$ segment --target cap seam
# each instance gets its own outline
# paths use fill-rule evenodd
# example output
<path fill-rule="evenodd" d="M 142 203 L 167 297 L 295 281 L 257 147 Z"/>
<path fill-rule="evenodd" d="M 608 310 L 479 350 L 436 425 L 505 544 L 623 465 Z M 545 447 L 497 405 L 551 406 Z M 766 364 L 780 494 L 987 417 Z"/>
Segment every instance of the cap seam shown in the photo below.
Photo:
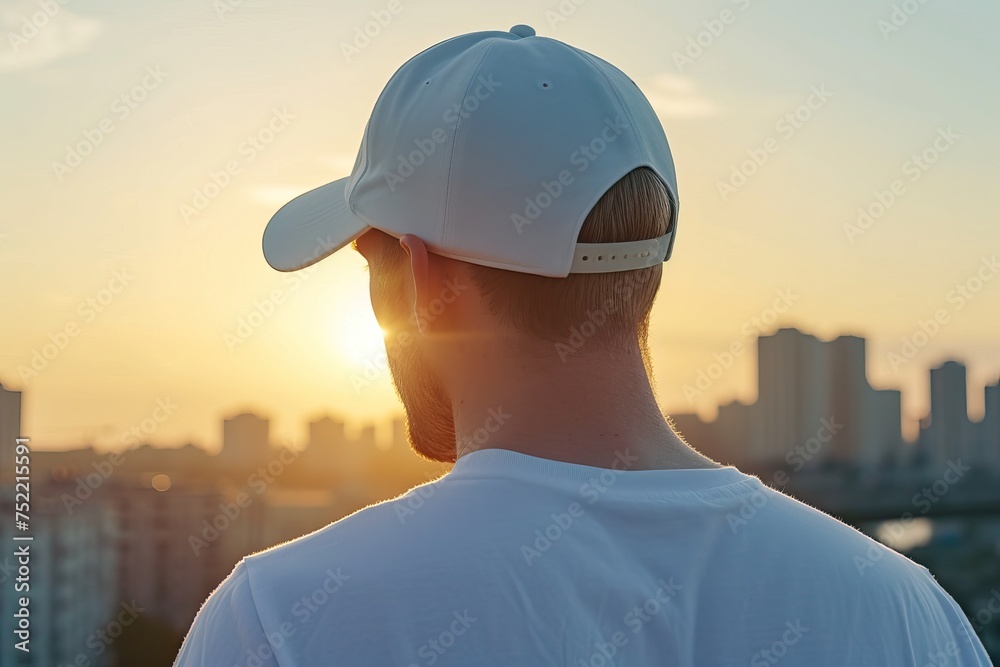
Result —
<path fill-rule="evenodd" d="M 462 131 L 464 118 L 458 113 L 458 121 L 455 128 L 454 138 L 448 158 L 447 171 L 445 182 L 444 205 L 442 227 L 441 245 L 447 245 L 452 233 L 451 224 L 449 213 L 450 209 L 450 197 L 455 153 L 458 145 L 460 131 Z M 497 42 L 495 38 L 485 48 L 479 62 L 473 71 L 466 88 L 460 100 L 460 105 L 464 103 L 489 53 Z"/>
<path fill-rule="evenodd" d="M 597 57 L 582 50 L 575 49 L 587 58 L 608 82 L 624 112 L 629 118 L 634 138 L 648 167 L 653 163 L 652 156 L 646 151 L 646 147 L 639 139 L 635 125 L 634 119 L 628 111 L 628 106 L 624 104 L 617 87 L 611 81 L 610 77 L 599 65 Z M 670 196 L 672 206 L 670 224 L 670 231 L 674 234 L 671 238 L 671 242 L 668 248 L 668 257 L 676 234 L 677 221 L 679 214 L 679 197 L 673 190 L 670 185 L 659 171 L 653 168 Z M 637 88 L 637 84 L 625 75 Z"/>
<path fill-rule="evenodd" d="M 644 144 L 639 139 L 634 118 L 619 93 L 618 87 L 612 82 L 609 76 L 600 65 L 597 57 L 582 50 L 570 47 L 586 58 L 608 83 L 614 94 L 623 112 L 628 118 L 634 139 L 646 164 L 638 166 L 646 166 L 651 168 L 663 184 L 671 200 L 670 232 L 673 233 L 665 256 L 664 263 L 670 255 L 676 235 L 677 222 L 679 215 L 679 198 L 674 190 L 666 180 L 653 165 L 652 156 L 648 153 Z M 579 225 L 582 229 L 582 220 Z M 637 86 L 633 80 L 632 84 Z"/>
<path fill-rule="evenodd" d="M 557 40 L 553 40 L 585 61 L 603 78 L 614 95 L 620 111 L 627 118 L 632 134 L 634 143 L 638 147 L 644 162 L 651 162 L 643 146 L 639 141 L 634 119 L 620 95 L 616 85 L 598 64 L 593 56 L 588 53 Z M 564 249 L 563 262 L 566 267 L 565 272 L 567 276 L 571 273 L 576 245 L 579 241 L 579 234 L 590 212 L 606 191 L 626 174 L 621 174 L 593 198 L 575 222 L 571 230 L 572 236 L 570 245 Z M 637 167 L 632 167 L 630 171 Z"/>
<path fill-rule="evenodd" d="M 371 122 L 380 103 L 393 82 L 399 75 L 406 65 L 414 60 L 420 55 L 426 51 L 430 50 L 434 46 L 430 46 L 410 58 L 392 74 L 377 97 L 368 120 L 365 125 L 362 142 L 364 161 L 363 167 L 361 173 L 355 181 L 355 185 L 363 179 L 369 169 L 370 161 L 368 158 L 369 146 L 368 138 L 370 135 Z M 348 206 L 352 213 L 356 213 L 354 205 L 351 199 L 345 196 Z M 353 186 L 350 191 L 353 195 L 354 188 Z"/>
<path fill-rule="evenodd" d="M 376 100 L 364 130 L 362 145 L 364 149 L 364 164 L 361 172 L 355 181 L 355 185 L 362 180 L 369 170 L 371 162 L 368 158 L 369 146 L 368 138 L 370 134 L 371 121 L 379 104 L 389 89 L 393 80 L 397 78 L 405 67 L 426 52 L 440 45 L 458 39 L 461 35 L 446 39 L 427 47 L 408 59 L 390 76 Z M 361 219 L 367 222 L 366 217 L 358 213 L 351 198 L 347 197 L 345 192 L 345 200 L 351 212 Z M 351 187 L 352 195 L 355 187 Z"/>
<path fill-rule="evenodd" d="M 349 209 L 353 214 L 357 215 L 353 201 L 353 193 L 358 183 L 362 181 L 369 169 L 370 163 L 368 152 L 369 152 L 369 136 L 371 121 L 366 122 L 363 134 L 361 151 L 362 163 L 362 169 L 357 178 L 352 178 L 353 174 L 350 174 L 345 185 L 345 200 Z M 347 186 L 350 186 L 350 193 L 347 192 Z"/>
<path fill-rule="evenodd" d="M 607 82 L 615 97 L 623 114 L 628 118 L 633 137 L 645 161 L 651 161 L 642 142 L 640 142 L 634 119 L 627 106 L 624 102 L 617 87 L 608 75 L 599 65 L 596 58 L 583 50 L 571 48 L 588 60 L 591 64 Z"/>

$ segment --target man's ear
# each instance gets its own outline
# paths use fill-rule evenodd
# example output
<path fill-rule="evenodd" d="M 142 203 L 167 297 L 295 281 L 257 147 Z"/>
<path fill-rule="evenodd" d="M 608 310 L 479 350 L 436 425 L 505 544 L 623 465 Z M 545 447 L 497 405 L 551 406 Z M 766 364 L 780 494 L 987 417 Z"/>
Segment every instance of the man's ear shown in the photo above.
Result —
<path fill-rule="evenodd" d="M 409 263 L 409 272 L 414 294 L 413 310 L 412 317 L 422 335 L 426 335 L 429 323 L 420 313 L 426 313 L 430 302 L 429 263 L 428 252 L 422 240 L 413 234 L 404 234 L 399 238 L 399 243 L 407 252 Z"/>

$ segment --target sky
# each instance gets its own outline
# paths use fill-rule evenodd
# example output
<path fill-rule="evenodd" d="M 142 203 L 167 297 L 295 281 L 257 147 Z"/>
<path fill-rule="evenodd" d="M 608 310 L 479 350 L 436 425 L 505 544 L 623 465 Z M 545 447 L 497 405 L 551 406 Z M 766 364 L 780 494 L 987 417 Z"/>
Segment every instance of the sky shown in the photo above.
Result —
<path fill-rule="evenodd" d="M 928 369 L 952 357 L 968 364 L 971 415 L 982 415 L 982 386 L 1000 378 L 1000 231 L 993 202 L 1000 149 L 1000 45 L 993 34 L 1000 6 L 990 0 L 808 3 L 785 0 L 715 0 L 703 3 L 585 0 L 533 2 L 181 0 L 159 2 L 16 0 L 0 6 L 0 194 L 5 208 L 0 224 L 0 383 L 25 392 L 22 431 L 38 448 L 120 447 L 123 432 L 144 423 L 153 444 L 219 446 L 222 418 L 249 409 L 271 418 L 274 441 L 303 443 L 307 421 L 329 411 L 356 426 L 402 413 L 383 362 L 382 340 L 369 305 L 364 259 L 348 249 L 299 274 L 277 274 L 263 260 L 259 239 L 270 216 L 291 197 L 350 173 L 369 114 L 385 82 L 404 61 L 430 45 L 459 34 L 522 24 L 600 56 L 624 70 L 645 92 L 664 125 L 677 167 L 681 206 L 676 242 L 654 310 L 651 340 L 658 399 L 665 411 L 713 415 L 717 403 L 755 399 L 754 317 L 826 338 L 848 333 L 868 338 L 868 377 L 875 387 L 902 389 L 906 434 L 927 410 Z M 743 348 L 702 394 L 684 392 L 737 341 Z M 790 304 L 776 320 L 767 315 L 777 298 Z"/>

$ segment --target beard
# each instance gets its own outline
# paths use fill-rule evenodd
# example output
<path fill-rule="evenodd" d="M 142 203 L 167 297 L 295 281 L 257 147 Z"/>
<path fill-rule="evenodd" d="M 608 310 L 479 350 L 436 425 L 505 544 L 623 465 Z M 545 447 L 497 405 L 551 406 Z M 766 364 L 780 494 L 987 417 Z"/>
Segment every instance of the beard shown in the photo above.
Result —
<path fill-rule="evenodd" d="M 423 357 L 415 342 L 419 332 L 414 326 L 405 336 L 394 335 L 386 340 L 387 361 L 396 392 L 404 406 L 406 437 L 411 447 L 422 457 L 439 462 L 455 462 L 457 457 L 454 418 L 451 400 L 437 376 Z"/>

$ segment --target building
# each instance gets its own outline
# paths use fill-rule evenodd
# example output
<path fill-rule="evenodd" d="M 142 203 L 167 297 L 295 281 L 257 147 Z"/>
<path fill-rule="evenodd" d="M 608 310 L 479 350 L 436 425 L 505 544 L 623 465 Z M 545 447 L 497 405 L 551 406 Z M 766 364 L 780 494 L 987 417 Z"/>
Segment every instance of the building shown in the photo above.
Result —
<path fill-rule="evenodd" d="M 826 343 L 820 343 L 825 353 L 823 361 L 828 367 L 828 375 L 831 383 L 826 398 L 828 402 L 825 418 L 837 426 L 820 432 L 821 424 L 813 422 L 809 438 L 827 437 L 827 431 L 836 430 L 829 443 L 824 443 L 820 459 L 847 465 L 858 463 L 870 464 L 881 456 L 877 442 L 879 428 L 877 424 L 885 406 L 878 401 L 874 391 L 867 382 L 865 339 L 855 336 L 841 336 Z"/>
<path fill-rule="evenodd" d="M 94 667 L 106 667 L 112 664 L 113 647 L 100 639 L 124 629 L 112 623 L 123 600 L 116 585 L 115 570 L 117 565 L 115 521 L 108 509 L 97 503 L 82 507 L 70 517 L 58 501 L 44 496 L 43 486 L 34 485 L 28 531 L 18 532 L 18 536 L 31 535 L 32 541 L 14 541 L 13 522 L 9 520 L 0 521 L 0 542 L 7 546 L 0 564 L 0 665 L 15 667 L 50 667 L 56 665 L 90 664 Z M 17 650 L 14 632 L 19 599 L 23 596 L 29 598 L 30 628 L 30 654 Z M 14 548 L 28 544 L 30 556 L 30 571 L 27 591 L 16 591 L 13 579 L 17 576 L 17 564 L 13 555 Z M 14 515 L 14 492 L 3 487 L 0 491 L 0 510 L 6 518 Z"/>
<path fill-rule="evenodd" d="M 21 437 L 21 422 L 22 396 L 21 392 L 7 389 L 0 382 L 0 462 L 0 484 L 7 485 L 13 484 L 14 472 L 13 466 L 15 442 L 17 438 Z"/>
<path fill-rule="evenodd" d="M 361 430 L 358 439 L 358 445 L 362 450 L 370 452 L 374 451 L 377 447 L 376 428 L 374 424 L 365 424 Z"/>
<path fill-rule="evenodd" d="M 758 337 L 758 396 L 756 407 L 760 422 L 760 437 L 749 443 L 748 462 L 753 465 L 782 465 L 787 453 L 814 435 L 820 419 L 829 416 L 830 408 L 829 394 L 831 385 L 830 370 L 821 342 L 814 337 L 789 328 L 783 328 L 771 335 Z"/>
<path fill-rule="evenodd" d="M 984 461 L 994 468 L 1000 468 L 1000 378 L 994 385 L 987 385 L 984 389 L 984 418 L 981 424 L 979 441 Z"/>
<path fill-rule="evenodd" d="M 253 468 L 258 464 L 266 461 L 270 455 L 269 420 L 252 413 L 244 413 L 233 417 L 225 419 L 223 425 L 223 444 L 221 452 L 221 463 L 230 468 Z"/>
<path fill-rule="evenodd" d="M 366 452 L 360 443 L 347 437 L 344 422 L 326 415 L 309 423 L 308 428 L 309 437 L 308 446 L 303 455 L 310 471 L 321 473 L 326 479 L 355 479 L 367 473 L 367 465 L 371 452 Z"/>
<path fill-rule="evenodd" d="M 967 401 L 967 378 L 965 366 L 957 361 L 946 361 L 940 367 L 930 369 L 930 421 L 925 434 L 930 457 L 930 464 L 936 468 L 944 468 L 949 460 L 953 461 L 960 458 L 968 462 L 975 461 L 979 458 L 974 452 L 971 424 L 968 416 Z"/>
<path fill-rule="evenodd" d="M 900 391 L 884 389 L 876 390 L 869 388 L 867 400 L 864 402 L 866 427 L 863 434 L 863 441 L 858 460 L 862 467 L 869 468 L 882 467 L 893 463 L 902 464 L 907 462 L 909 452 L 905 448 L 901 430 L 902 398 Z"/>
<path fill-rule="evenodd" d="M 761 443 L 759 411 L 755 410 L 754 404 L 746 404 L 735 400 L 720 406 L 713 427 L 715 434 L 714 441 L 716 448 L 720 450 L 717 455 L 724 458 L 725 463 L 751 469 L 756 463 L 749 452 L 763 450 Z"/>
<path fill-rule="evenodd" d="M 342 507 L 339 501 L 342 494 L 329 488 L 311 489 L 278 489 L 268 490 L 262 525 L 262 543 L 258 549 L 274 546 L 320 529 L 360 507 L 352 505 Z"/>
<path fill-rule="evenodd" d="M 346 441 L 345 428 L 344 422 L 327 415 L 325 415 L 309 423 L 308 427 L 309 439 L 309 447 L 316 447 L 333 451 L 339 450 Z"/>
<path fill-rule="evenodd" d="M 833 385 L 832 368 L 827 348 L 817 338 L 790 328 L 783 328 L 771 335 L 758 337 L 758 398 L 756 406 L 760 422 L 759 437 L 750 443 L 748 462 L 753 465 L 783 465 L 786 454 L 813 437 L 821 425 L 820 420 L 831 416 L 835 408 L 831 395 Z M 841 389 L 846 383 L 842 380 Z"/>
<path fill-rule="evenodd" d="M 186 631 L 204 599 L 233 567 L 238 559 L 253 550 L 240 548 L 226 550 L 228 545 L 241 538 L 241 528 L 254 526 L 250 509 L 230 502 L 217 490 L 169 483 L 156 485 L 163 491 L 153 487 L 149 480 L 119 473 L 95 494 L 95 499 L 114 509 L 118 525 L 117 549 L 119 556 L 116 572 L 117 586 L 122 599 L 136 599 L 149 615 L 164 621 L 177 631 Z M 226 551 L 239 552 L 238 558 Z"/>
<path fill-rule="evenodd" d="M 240 559 L 261 546 L 259 514 L 263 511 L 263 500 L 241 506 L 217 488 L 202 484 L 180 483 L 159 472 L 137 473 L 119 468 L 104 480 L 91 467 L 69 465 L 59 467 L 45 487 L 46 498 L 57 505 L 55 529 L 66 530 L 59 522 L 67 522 L 76 530 L 85 530 L 100 535 L 92 525 L 82 523 L 76 527 L 76 518 L 100 510 L 114 526 L 113 534 L 104 533 L 100 543 L 115 556 L 104 560 L 112 565 L 108 590 L 113 591 L 117 602 L 135 600 L 146 619 L 163 621 L 174 630 L 183 633 L 189 626 L 202 602 Z"/>
<path fill-rule="evenodd" d="M 758 337 L 758 397 L 752 405 L 736 401 L 720 406 L 715 422 L 704 423 L 694 414 L 671 415 L 679 429 L 696 448 L 717 461 L 755 471 L 789 469 L 789 458 L 794 459 L 794 471 L 830 465 L 874 470 L 902 452 L 901 415 L 901 393 L 896 390 L 875 390 L 867 382 L 865 339 L 855 336 L 842 336 L 826 342 L 792 328 L 783 328 L 771 335 Z"/>
<path fill-rule="evenodd" d="M 715 430 L 712 423 L 706 423 L 695 413 L 670 413 L 668 417 L 672 428 L 692 447 L 706 456 L 725 465 L 741 466 L 738 456 L 734 456 L 736 448 L 732 443 L 717 442 Z"/>

